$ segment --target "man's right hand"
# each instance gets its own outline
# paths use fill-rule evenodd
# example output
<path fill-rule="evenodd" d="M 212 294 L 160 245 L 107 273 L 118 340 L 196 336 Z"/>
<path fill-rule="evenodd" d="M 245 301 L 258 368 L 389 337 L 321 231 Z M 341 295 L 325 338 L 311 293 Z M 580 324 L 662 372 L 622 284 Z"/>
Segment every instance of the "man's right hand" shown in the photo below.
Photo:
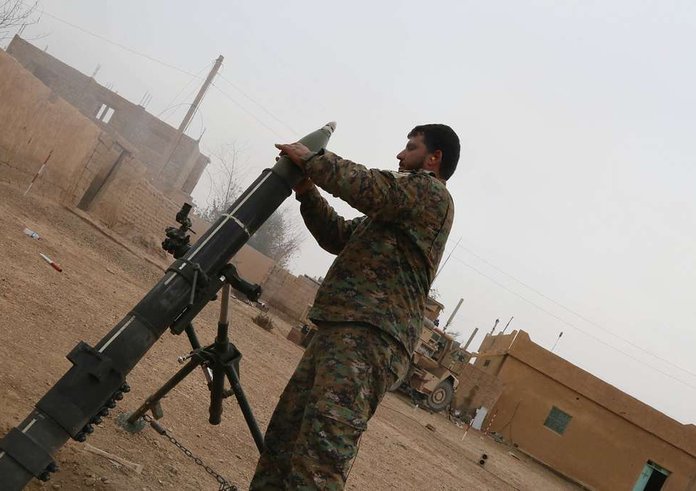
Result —
<path fill-rule="evenodd" d="M 295 186 L 294 185 L 293 189 L 298 197 L 299 196 L 313 189 L 315 185 L 310 178 L 305 178 Z"/>

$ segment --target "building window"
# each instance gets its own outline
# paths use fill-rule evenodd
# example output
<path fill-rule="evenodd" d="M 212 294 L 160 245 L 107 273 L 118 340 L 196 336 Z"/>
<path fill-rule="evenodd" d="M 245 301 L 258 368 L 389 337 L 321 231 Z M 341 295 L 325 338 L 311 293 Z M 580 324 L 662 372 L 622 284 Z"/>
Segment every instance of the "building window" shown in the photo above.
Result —
<path fill-rule="evenodd" d="M 105 104 L 102 104 L 97 113 L 96 118 L 106 124 L 108 124 L 115 111 L 114 109 Z"/>
<path fill-rule="evenodd" d="M 633 488 L 633 491 L 658 491 L 662 489 L 665 482 L 671 473 L 670 471 L 653 462 L 648 460 L 637 480 Z"/>
<path fill-rule="evenodd" d="M 551 410 L 544 423 L 544 425 L 555 432 L 559 434 L 563 434 L 572 418 L 573 417 L 554 406 L 553 406 Z"/>
<path fill-rule="evenodd" d="M 484 361 L 483 365 L 484 367 L 488 367 L 490 365 L 491 361 L 492 360 L 488 359 Z"/>

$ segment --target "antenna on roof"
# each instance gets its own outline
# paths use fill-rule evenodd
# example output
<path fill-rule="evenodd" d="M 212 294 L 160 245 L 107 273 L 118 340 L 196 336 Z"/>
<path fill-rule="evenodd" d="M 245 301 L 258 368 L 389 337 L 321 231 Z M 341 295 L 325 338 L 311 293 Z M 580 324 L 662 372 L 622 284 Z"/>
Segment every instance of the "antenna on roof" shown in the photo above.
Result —
<path fill-rule="evenodd" d="M 512 316 L 506 325 L 503 329 L 500 334 L 504 334 L 506 331 L 511 322 L 514 318 L 514 316 Z"/>
<path fill-rule="evenodd" d="M 558 337 L 555 342 L 553 346 L 550 351 L 553 352 L 559 341 L 563 334 L 563 332 L 561 331 L 558 336 Z"/>

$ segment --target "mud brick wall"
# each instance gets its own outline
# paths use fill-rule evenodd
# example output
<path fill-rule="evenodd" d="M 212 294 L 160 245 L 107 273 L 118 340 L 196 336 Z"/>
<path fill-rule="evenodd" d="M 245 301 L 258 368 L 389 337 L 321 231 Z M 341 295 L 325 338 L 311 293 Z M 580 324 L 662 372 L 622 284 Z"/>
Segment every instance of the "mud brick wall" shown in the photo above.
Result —
<path fill-rule="evenodd" d="M 179 225 L 175 222 L 175 215 L 181 209 L 181 204 L 176 203 L 169 199 L 161 192 L 146 180 L 139 180 L 132 186 L 127 194 L 121 197 L 123 203 L 117 214 L 113 227 L 117 232 L 149 247 L 159 248 L 159 245 L 165 237 L 164 232 L 166 227 Z M 208 226 L 194 227 L 197 233 L 202 233 Z"/>
<path fill-rule="evenodd" d="M 308 311 L 314 300 L 319 284 L 307 276 L 295 276 L 282 268 L 276 267 L 272 272 L 264 285 L 264 291 L 262 298 L 265 302 L 289 316 L 298 320 L 304 320 Z"/>
<path fill-rule="evenodd" d="M 26 188 L 47 157 L 51 155 L 41 176 L 32 187 L 32 192 L 57 200 L 70 200 L 74 194 L 74 188 L 87 162 L 91 157 L 102 132 L 99 128 L 28 72 L 13 58 L 0 49 L 0 179 L 20 188 Z"/>
<path fill-rule="evenodd" d="M 472 364 L 465 364 L 462 369 L 459 375 L 459 385 L 455 396 L 454 407 L 464 410 L 482 407 L 492 409 L 502 392 L 503 386 L 501 382 L 496 376 L 481 369 Z"/>

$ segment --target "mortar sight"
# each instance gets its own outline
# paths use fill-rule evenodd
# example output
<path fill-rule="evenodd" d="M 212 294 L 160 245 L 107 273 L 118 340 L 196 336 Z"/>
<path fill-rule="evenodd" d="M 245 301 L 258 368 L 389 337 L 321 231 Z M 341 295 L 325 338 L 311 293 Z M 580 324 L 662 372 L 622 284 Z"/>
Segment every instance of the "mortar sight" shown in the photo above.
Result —
<path fill-rule="evenodd" d="M 181 224 L 184 228 L 190 229 L 192 225 L 191 219 L 189 217 L 189 213 L 192 208 L 192 204 L 184 203 L 181 209 L 177 213 L 175 218 L 177 222 Z"/>
<path fill-rule="evenodd" d="M 195 231 L 191 228 L 192 222 L 189 217 L 189 213 L 193 206 L 185 202 L 182 207 L 177 213 L 175 219 L 180 225 L 180 227 L 166 227 L 165 232 L 166 237 L 161 245 L 164 250 L 172 255 L 177 259 L 182 257 L 187 253 L 190 248 L 190 238 L 189 231 L 195 234 Z"/>

